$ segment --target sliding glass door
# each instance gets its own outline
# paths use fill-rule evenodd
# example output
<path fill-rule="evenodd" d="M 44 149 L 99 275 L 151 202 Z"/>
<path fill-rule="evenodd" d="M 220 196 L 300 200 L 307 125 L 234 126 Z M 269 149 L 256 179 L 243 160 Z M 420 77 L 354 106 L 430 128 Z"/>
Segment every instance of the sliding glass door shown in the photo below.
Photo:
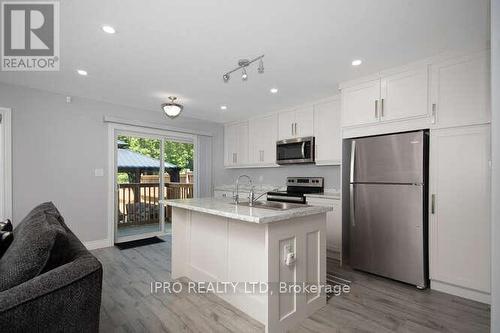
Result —
<path fill-rule="evenodd" d="M 163 199 L 181 199 L 194 197 L 194 154 L 195 147 L 193 138 L 176 137 L 156 134 L 121 131 L 117 131 L 115 137 L 115 182 L 116 186 L 115 199 L 115 243 L 119 243 L 158 236 L 166 235 L 171 233 L 171 209 L 165 206 Z"/>

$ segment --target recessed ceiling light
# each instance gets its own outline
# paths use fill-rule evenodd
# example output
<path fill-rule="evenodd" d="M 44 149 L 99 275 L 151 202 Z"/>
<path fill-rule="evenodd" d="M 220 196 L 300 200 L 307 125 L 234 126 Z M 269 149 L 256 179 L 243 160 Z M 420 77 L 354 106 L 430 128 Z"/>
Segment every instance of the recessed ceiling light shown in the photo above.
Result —
<path fill-rule="evenodd" d="M 223 105 L 219 107 L 221 108 L 219 109 L 223 110 L 227 110 L 227 106 L 225 105 Z"/>
<path fill-rule="evenodd" d="M 77 72 L 79 75 L 86 76 L 88 75 L 87 71 L 83 70 L 79 69 L 81 70 L 77 70 Z"/>
<path fill-rule="evenodd" d="M 362 64 L 362 60 L 358 59 L 352 61 L 352 66 L 358 66 Z"/>
<path fill-rule="evenodd" d="M 276 94 L 278 91 L 278 89 L 276 88 L 271 88 L 270 91 L 272 94 Z"/>
<path fill-rule="evenodd" d="M 107 33 L 109 34 L 113 34 L 117 32 L 116 31 L 113 27 L 108 25 L 104 25 L 103 27 L 102 25 L 102 30 Z"/>

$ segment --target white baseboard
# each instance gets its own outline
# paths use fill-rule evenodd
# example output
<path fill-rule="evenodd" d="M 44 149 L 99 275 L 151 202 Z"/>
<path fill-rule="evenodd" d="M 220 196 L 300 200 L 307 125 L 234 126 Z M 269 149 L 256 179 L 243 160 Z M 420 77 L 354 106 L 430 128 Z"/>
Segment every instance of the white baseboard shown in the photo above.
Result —
<path fill-rule="evenodd" d="M 338 260 L 340 260 L 340 251 L 336 248 L 327 248 L 327 256 L 328 258 L 332 258 Z"/>
<path fill-rule="evenodd" d="M 101 239 L 103 240 L 99 240 L 84 242 L 83 243 L 88 250 L 92 250 L 109 247 L 113 246 L 113 243 L 108 239 Z"/>
<path fill-rule="evenodd" d="M 434 280 L 431 280 L 431 286 L 430 284 L 431 289 L 439 291 L 461 297 L 473 300 L 482 303 L 491 304 L 491 295 L 488 293 L 486 293 L 467 288 L 465 288 L 442 282 Z"/>

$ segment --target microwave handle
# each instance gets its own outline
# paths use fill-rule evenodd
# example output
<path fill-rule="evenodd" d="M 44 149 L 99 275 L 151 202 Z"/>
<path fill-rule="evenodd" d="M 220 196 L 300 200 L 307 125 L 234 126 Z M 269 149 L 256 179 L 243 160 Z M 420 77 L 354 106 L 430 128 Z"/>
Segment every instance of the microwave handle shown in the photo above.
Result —
<path fill-rule="evenodd" d="M 305 148 L 306 142 L 304 142 L 306 141 L 302 142 L 301 150 L 302 158 L 304 159 L 306 158 L 305 153 Z"/>

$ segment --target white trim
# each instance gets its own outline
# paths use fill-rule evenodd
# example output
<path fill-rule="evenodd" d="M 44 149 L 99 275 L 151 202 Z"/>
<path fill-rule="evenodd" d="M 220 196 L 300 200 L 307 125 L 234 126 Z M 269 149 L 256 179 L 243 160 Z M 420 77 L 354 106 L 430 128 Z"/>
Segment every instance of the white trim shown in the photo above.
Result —
<path fill-rule="evenodd" d="M 160 130 L 167 131 L 182 133 L 195 135 L 214 136 L 213 133 L 209 132 L 182 128 L 150 122 L 147 122 L 122 118 L 110 116 L 104 116 L 103 122 L 125 125 L 129 125 L 142 128 L 143 129 L 149 128 L 150 129 L 156 129 Z"/>
<path fill-rule="evenodd" d="M 83 242 L 84 246 L 89 250 L 93 250 L 102 248 L 111 247 L 114 245 L 108 241 L 110 240 L 106 239 L 101 239 L 103 240 L 97 240 L 93 241 Z"/>
<path fill-rule="evenodd" d="M 435 280 L 430 280 L 430 289 L 434 290 L 465 298 L 473 300 L 479 302 L 483 303 L 490 304 L 491 300 L 491 295 L 483 292 L 457 286 L 443 282 Z"/>
<path fill-rule="evenodd" d="M 7 108 L 0 108 L 1 122 L 1 129 L 0 134 L 2 137 L 0 140 L 2 144 L 0 148 L 0 159 L 6 162 L 0 165 L 0 218 L 7 218 L 12 219 L 12 146 L 11 109 Z"/>

